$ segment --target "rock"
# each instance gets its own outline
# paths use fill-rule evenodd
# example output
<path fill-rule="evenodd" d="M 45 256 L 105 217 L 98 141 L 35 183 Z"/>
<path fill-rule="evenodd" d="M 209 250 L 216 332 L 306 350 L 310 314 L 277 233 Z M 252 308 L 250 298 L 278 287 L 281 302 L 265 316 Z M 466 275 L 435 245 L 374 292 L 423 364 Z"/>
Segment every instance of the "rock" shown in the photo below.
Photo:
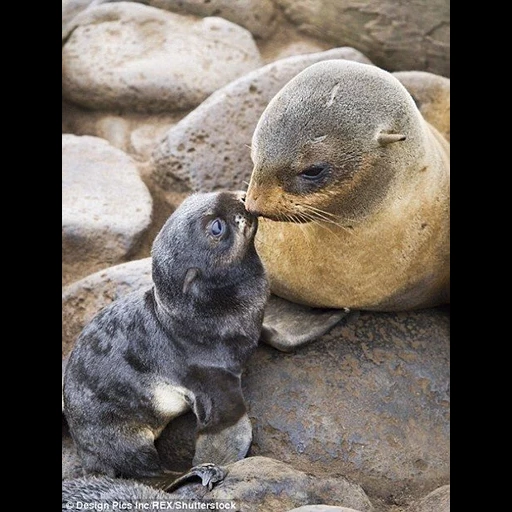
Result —
<path fill-rule="evenodd" d="M 62 35 L 63 39 L 70 33 L 68 28 L 74 17 L 86 9 L 90 7 L 104 3 L 109 0 L 62 0 Z"/>
<path fill-rule="evenodd" d="M 148 4 L 152 6 L 180 13 L 187 13 L 202 16 L 218 16 L 244 27 L 248 30 L 256 37 L 261 38 L 265 38 L 272 34 L 276 24 L 275 24 L 277 12 L 275 5 L 271 0 L 239 0 L 235 2 L 230 0 L 148 0 Z"/>
<path fill-rule="evenodd" d="M 62 106 L 62 132 L 78 135 L 88 135 L 100 137 L 110 142 L 113 146 L 126 152 L 138 162 L 148 160 L 156 146 L 169 129 L 187 114 L 180 112 L 153 114 L 124 113 L 121 115 L 108 112 L 93 111 L 65 102 Z"/>
<path fill-rule="evenodd" d="M 272 34 L 276 24 L 277 10 L 272 0 L 237 0 L 235 4 L 230 0 L 128 0 L 148 5 L 157 8 L 183 14 L 191 14 L 203 17 L 214 16 L 221 17 L 245 28 L 256 37 L 265 38 Z M 88 8 L 105 3 L 113 3 L 113 0 L 63 0 L 62 11 L 63 38 L 69 34 L 69 24 L 76 15 Z"/>
<path fill-rule="evenodd" d="M 136 3 L 114 2 L 89 8 L 74 17 L 62 54 L 63 96 L 66 100 L 94 110 L 120 109 L 141 112 L 165 112 L 195 107 L 214 91 L 261 65 L 260 54 L 251 35 L 247 30 L 221 18 L 214 17 L 202 18 L 181 15 Z"/>
<path fill-rule="evenodd" d="M 408 508 L 406 512 L 450 512 L 450 485 L 446 485 L 437 489 L 430 493 L 424 498 L 413 504 Z"/>
<path fill-rule="evenodd" d="M 299 55 L 302 55 L 321 52 L 326 51 L 333 47 L 325 43 L 323 44 L 315 41 L 301 40 L 297 41 L 292 41 L 288 44 L 281 46 L 274 55 L 271 60 L 277 60 Z"/>
<path fill-rule="evenodd" d="M 414 99 L 420 111 L 426 120 L 441 132 L 441 134 L 450 142 L 450 79 L 432 73 L 417 71 L 404 71 L 393 73 L 396 78 L 405 86 Z"/>
<path fill-rule="evenodd" d="M 77 279 L 97 270 L 125 261 L 137 248 L 142 236 L 151 224 L 152 202 L 151 196 L 139 175 L 137 168 L 131 158 L 101 138 L 66 134 L 62 136 L 62 243 L 63 277 L 64 282 Z"/>
<path fill-rule="evenodd" d="M 366 63 L 370 63 L 361 53 L 351 48 L 338 48 L 323 52 L 292 57 L 271 63 L 238 79 L 213 94 L 197 108 L 170 129 L 155 150 L 152 179 L 165 191 L 182 190 L 192 190 L 209 191 L 225 188 L 232 189 L 245 189 L 250 178 L 252 167 L 250 148 L 252 134 L 260 116 L 270 100 L 288 81 L 305 68 L 321 60 L 343 58 Z"/>
<path fill-rule="evenodd" d="M 450 69 L 450 3 L 444 0 L 415 0 L 411 2 L 397 2 L 393 0 L 370 0 L 363 2 L 356 0 L 343 0 L 336 2 L 329 0 L 275 0 L 276 4 L 283 9 L 284 13 L 301 31 L 340 46 L 345 45 L 353 46 L 365 54 L 377 65 L 390 71 L 409 70 L 423 70 L 449 77 Z"/>
<path fill-rule="evenodd" d="M 289 512 L 358 512 L 358 511 L 344 507 L 340 507 L 327 505 L 307 505 L 288 511 Z"/>
<path fill-rule="evenodd" d="M 109 304 L 114 300 L 132 291 L 152 286 L 151 269 L 151 257 L 118 265 L 98 272 L 88 276 L 64 288 L 62 295 L 62 357 L 68 356 L 76 338 L 83 328 L 101 308 Z"/>
<path fill-rule="evenodd" d="M 251 455 L 273 456 L 299 469 L 320 475 L 341 474 L 362 485 L 372 500 L 374 496 L 389 502 L 397 502 L 402 497 L 415 499 L 449 481 L 449 313 L 443 308 L 393 314 L 361 312 L 359 317 L 340 324 L 319 340 L 290 356 L 262 346 L 250 361 L 242 383 L 254 428 Z"/>
<path fill-rule="evenodd" d="M 327 500 L 331 503 L 355 508 L 361 512 L 372 511 L 373 506 L 363 490 L 359 485 L 350 482 L 342 477 L 317 477 L 298 470 L 282 462 L 266 457 L 250 457 L 226 466 L 227 478 L 209 493 L 200 483 L 189 484 L 178 490 L 173 494 L 182 499 L 190 499 L 194 498 L 224 500 L 234 500 L 238 503 L 240 512 L 254 512 L 283 511 L 302 505 L 311 504 Z"/>

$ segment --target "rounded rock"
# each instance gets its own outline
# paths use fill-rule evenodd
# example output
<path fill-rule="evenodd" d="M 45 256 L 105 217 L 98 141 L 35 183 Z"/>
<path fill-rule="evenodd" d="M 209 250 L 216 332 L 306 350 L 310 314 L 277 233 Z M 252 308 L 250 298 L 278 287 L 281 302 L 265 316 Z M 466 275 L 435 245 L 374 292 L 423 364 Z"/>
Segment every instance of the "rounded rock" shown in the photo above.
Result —
<path fill-rule="evenodd" d="M 271 0 L 239 0 L 235 2 L 231 0 L 149 0 L 148 4 L 155 7 L 176 12 L 192 14 L 200 16 L 218 16 L 244 27 L 248 30 L 256 37 L 261 38 L 265 38 L 271 35 L 274 29 L 276 20 L 277 10 L 274 4 Z"/>
<path fill-rule="evenodd" d="M 252 36 L 246 29 L 218 17 L 197 18 L 192 16 L 184 16 L 137 3 L 120 2 L 104 4 L 88 8 L 73 18 L 62 53 L 63 97 L 69 101 L 94 110 L 124 109 L 140 112 L 162 112 L 191 108 L 197 105 L 213 92 L 231 81 L 261 65 L 261 57 Z"/>
<path fill-rule="evenodd" d="M 358 0 L 342 0 L 335 2 L 328 0 L 275 0 L 277 5 L 284 11 L 285 16 L 303 32 L 338 45 L 347 45 L 355 47 L 366 55 L 378 66 L 390 71 L 409 70 L 413 69 L 427 71 L 449 77 L 450 71 L 450 4 L 445 0 L 420 0 L 413 2 L 397 2 L 393 0 L 370 0 L 363 3 Z"/>
<path fill-rule="evenodd" d="M 406 512 L 450 512 L 450 485 L 445 485 L 431 492 L 427 496 L 411 505 Z"/>
<path fill-rule="evenodd" d="M 101 268 L 125 261 L 136 250 L 142 236 L 150 226 L 152 210 L 152 201 L 150 193 L 140 177 L 136 166 L 130 157 L 104 140 L 96 137 L 65 134 L 62 138 L 62 238 L 63 277 L 65 282 L 78 279 Z"/>
<path fill-rule="evenodd" d="M 262 346 L 250 362 L 242 382 L 254 428 L 251 454 L 274 457 L 292 465 L 297 469 L 326 475 L 341 474 L 360 484 L 372 499 L 376 497 L 385 501 L 395 501 L 399 495 L 416 499 L 433 489 L 449 482 L 449 383 L 449 314 L 444 307 L 425 310 L 392 314 L 363 312 L 341 323 L 320 339 L 292 354 L 283 354 Z"/>
<path fill-rule="evenodd" d="M 287 512 L 359 512 L 354 509 L 350 508 L 327 505 L 320 504 L 322 505 L 308 505 L 292 509 Z"/>
<path fill-rule="evenodd" d="M 332 477 L 318 476 L 298 470 L 287 464 L 269 457 L 254 456 L 246 458 L 226 466 L 227 476 L 221 485 L 214 487 L 212 491 L 206 494 L 203 485 L 194 483 L 177 490 L 174 495 L 183 499 L 198 499 L 205 498 L 219 500 L 235 500 L 239 506 L 239 512 L 267 512 L 271 510 L 287 510 L 294 507 L 315 503 L 319 500 L 328 500 L 333 504 L 346 506 L 354 508 L 361 512 L 373 512 L 373 507 L 368 497 L 360 486 L 341 477 Z"/>

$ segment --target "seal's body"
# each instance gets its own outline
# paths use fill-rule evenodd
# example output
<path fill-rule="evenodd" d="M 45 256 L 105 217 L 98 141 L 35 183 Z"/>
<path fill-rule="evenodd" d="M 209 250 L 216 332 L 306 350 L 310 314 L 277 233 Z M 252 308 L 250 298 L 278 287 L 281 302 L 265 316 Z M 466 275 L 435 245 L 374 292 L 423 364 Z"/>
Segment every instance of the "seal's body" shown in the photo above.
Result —
<path fill-rule="evenodd" d="M 242 195 L 238 193 L 193 194 L 172 214 L 156 238 L 152 250 L 152 271 L 154 286 L 146 291 L 131 293 L 107 306 L 84 328 L 71 352 L 64 379 L 64 411 L 85 471 L 125 477 L 155 477 L 164 471 L 153 442 L 173 418 L 191 409 L 197 417 L 198 431 L 194 464 L 208 463 L 225 464 L 245 457 L 252 439 L 252 429 L 246 411 L 241 389 L 241 370 L 257 344 L 261 329 L 265 304 L 268 296 L 268 285 L 262 265 L 254 247 L 257 220 L 245 211 Z"/>
<path fill-rule="evenodd" d="M 296 76 L 273 98 L 259 120 L 252 141 L 253 172 L 247 194 L 246 207 L 251 213 L 261 216 L 256 243 L 256 247 L 268 272 L 272 293 L 294 302 L 315 307 L 394 311 L 434 306 L 449 301 L 449 144 L 421 115 L 411 96 L 396 78 L 377 67 L 344 60 L 333 60 L 314 64 Z"/>

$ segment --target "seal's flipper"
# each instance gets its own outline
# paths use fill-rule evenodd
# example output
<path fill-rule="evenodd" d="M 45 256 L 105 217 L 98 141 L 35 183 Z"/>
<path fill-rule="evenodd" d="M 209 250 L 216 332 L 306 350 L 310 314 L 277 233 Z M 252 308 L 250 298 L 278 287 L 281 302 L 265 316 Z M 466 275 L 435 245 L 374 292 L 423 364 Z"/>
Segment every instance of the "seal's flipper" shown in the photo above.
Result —
<path fill-rule="evenodd" d="M 318 338 L 327 332 L 349 313 L 349 309 L 340 309 L 314 308 L 293 303 L 272 294 L 269 299 L 265 310 L 262 333 L 259 340 L 283 352 L 289 352 Z"/>
<path fill-rule="evenodd" d="M 220 466 L 210 463 L 205 463 L 193 467 L 189 471 L 166 486 L 167 487 L 160 487 L 167 492 L 172 492 L 182 485 L 198 478 L 200 479 L 203 486 L 207 487 L 210 492 L 214 485 L 224 480 L 226 473 Z"/>

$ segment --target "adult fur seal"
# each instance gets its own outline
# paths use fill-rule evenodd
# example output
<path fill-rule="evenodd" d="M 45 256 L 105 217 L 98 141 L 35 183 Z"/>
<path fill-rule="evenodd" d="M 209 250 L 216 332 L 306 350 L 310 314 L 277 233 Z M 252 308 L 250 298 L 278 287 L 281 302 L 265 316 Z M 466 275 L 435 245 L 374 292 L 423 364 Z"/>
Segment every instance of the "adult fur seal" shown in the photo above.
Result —
<path fill-rule="evenodd" d="M 389 73 L 377 67 L 344 60 L 331 60 L 314 64 L 296 76 L 273 98 L 260 118 L 253 136 L 251 154 L 254 166 L 246 197 L 246 208 L 253 214 L 261 217 L 255 244 L 268 273 L 272 292 L 289 301 L 313 307 L 392 311 L 429 307 L 449 301 L 449 144 L 421 115 L 411 96 L 398 80 Z"/>
<path fill-rule="evenodd" d="M 64 412 L 85 471 L 116 477 L 140 478 L 157 477 L 165 472 L 153 442 L 173 418 L 191 409 L 197 417 L 198 433 L 193 463 L 200 466 L 196 473 L 209 486 L 222 476 L 212 464 L 226 464 L 245 457 L 252 439 L 252 431 L 241 391 L 241 374 L 244 364 L 257 346 L 268 292 L 268 284 L 263 267 L 253 245 L 258 220 L 244 209 L 243 194 L 223 192 L 193 195 L 186 199 L 167 221 L 155 239 L 152 249 L 152 273 L 154 286 L 148 290 L 129 294 L 107 306 L 83 329 L 69 357 L 64 378 Z"/>

